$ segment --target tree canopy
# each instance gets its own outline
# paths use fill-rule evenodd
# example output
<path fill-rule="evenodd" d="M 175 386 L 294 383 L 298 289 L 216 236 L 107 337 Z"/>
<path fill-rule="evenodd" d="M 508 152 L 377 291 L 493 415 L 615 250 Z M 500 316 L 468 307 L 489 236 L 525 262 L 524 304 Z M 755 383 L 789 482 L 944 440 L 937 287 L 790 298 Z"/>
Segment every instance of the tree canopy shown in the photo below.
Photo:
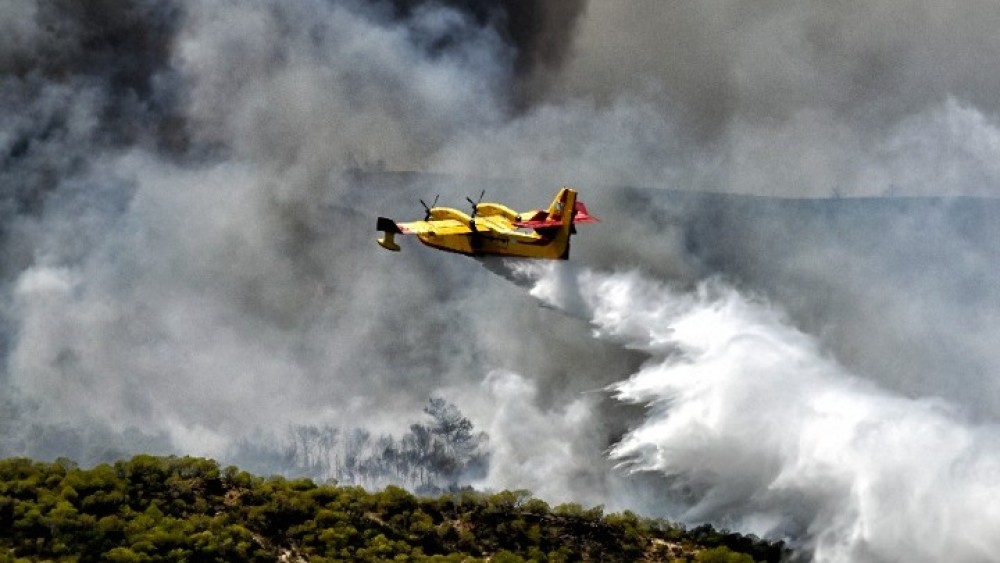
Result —
<path fill-rule="evenodd" d="M 23 458 L 0 460 L 0 560 L 159 561 L 272 561 L 279 558 L 314 561 L 692 561 L 737 563 L 778 560 L 785 551 L 783 545 L 702 527 L 688 531 L 667 522 L 644 519 L 629 512 L 605 515 L 600 507 L 587 509 L 575 504 L 552 507 L 524 491 L 502 491 L 491 495 L 462 489 L 435 497 L 419 497 L 393 485 L 372 493 L 356 486 L 319 485 L 308 479 L 264 478 L 204 458 L 141 456 L 84 470 L 64 458 L 48 464 Z"/>

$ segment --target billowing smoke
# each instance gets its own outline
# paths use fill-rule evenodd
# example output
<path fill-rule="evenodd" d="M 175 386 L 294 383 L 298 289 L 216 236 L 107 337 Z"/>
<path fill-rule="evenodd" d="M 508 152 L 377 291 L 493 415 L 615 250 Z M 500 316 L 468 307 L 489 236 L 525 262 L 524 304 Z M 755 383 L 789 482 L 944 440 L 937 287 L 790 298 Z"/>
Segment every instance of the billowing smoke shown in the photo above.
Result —
<path fill-rule="evenodd" d="M 474 31 L 489 29 L 510 46 L 511 80 L 507 93 L 510 109 L 522 109 L 537 101 L 550 90 L 553 82 L 549 75 L 562 67 L 567 58 L 577 23 L 586 5 L 585 0 L 566 0 L 562 2 L 532 0 L 528 1 L 510 0 L 445 0 L 436 3 L 466 15 L 475 25 Z M 436 54 L 462 47 L 458 32 L 466 33 L 470 30 L 463 27 L 443 34 L 436 34 L 423 38 L 422 44 L 429 53 Z M 424 0 L 391 0 L 392 12 L 396 18 L 404 21 L 420 14 L 433 4 Z"/>
<path fill-rule="evenodd" d="M 561 382 L 578 372 L 588 389 L 607 383 L 598 358 L 636 362 L 633 354 L 591 348 L 576 324 L 536 310 L 526 297 L 513 307 L 504 282 L 484 269 L 436 255 L 371 253 L 371 220 L 376 212 L 410 212 L 429 190 L 447 191 L 430 177 L 377 174 L 387 168 L 422 169 L 439 148 L 464 131 L 503 123 L 519 104 L 506 82 L 557 60 L 529 54 L 539 35 L 512 23 L 526 19 L 499 4 L 478 9 L 414 3 L 397 13 L 381 2 L 316 2 L 293 6 L 138 2 L 105 7 L 43 2 L 8 11 L 2 25 L 18 38 L 5 49 L 3 240 L 3 338 L 7 452 L 46 455 L 67 453 L 85 462 L 136 449 L 103 437 L 129 431 L 144 448 L 221 455 L 246 433 L 285 434 L 289 426 L 365 427 L 375 433 L 402 434 L 436 392 L 477 394 L 479 381 L 494 367 L 528 369 L 554 375 L 542 391 L 548 400 L 575 393 Z M 521 339 L 522 332 L 541 323 L 562 343 L 560 355 L 542 354 L 550 342 Z M 452 181 L 452 195 L 470 192 Z M 547 185 L 539 205 L 557 188 Z"/>
<path fill-rule="evenodd" d="M 1000 513 L 993 508 L 1000 497 L 1000 485 L 995 478 L 1000 459 L 997 423 L 971 423 L 961 411 L 939 398 L 905 398 L 858 378 L 822 352 L 815 339 L 792 328 L 781 312 L 760 300 L 748 298 L 718 280 L 703 282 L 692 292 L 681 292 L 636 273 L 602 274 L 587 270 L 574 271 L 560 264 L 553 268 L 516 268 L 536 282 L 531 292 L 544 302 L 591 318 L 596 337 L 648 352 L 651 357 L 636 374 L 610 388 L 619 400 L 647 405 L 645 418 L 613 447 L 610 455 L 629 471 L 653 471 L 670 476 L 669 489 L 691 502 L 683 519 L 723 521 L 759 534 L 808 538 L 806 547 L 820 560 L 851 561 L 939 560 L 988 561 L 1000 544 L 990 531 L 1000 524 Z M 942 533 L 942 528 L 962 522 L 963 534 Z"/>
<path fill-rule="evenodd" d="M 996 444 L 989 437 L 1000 407 L 998 252 L 1000 208 L 990 198 L 1000 184 L 998 105 L 1000 9 L 992 2 L 787 6 L 771 3 L 347 0 L 196 2 L 28 0 L 0 9 L 0 454 L 99 462 L 141 451 L 191 453 L 291 472 L 314 466 L 322 450 L 326 474 L 341 478 L 390 451 L 415 456 L 428 452 L 427 401 L 443 399 L 484 436 L 475 455 L 451 455 L 477 470 L 435 468 L 443 483 L 456 478 L 485 487 L 527 488 L 553 502 L 571 500 L 788 538 L 821 560 L 978 560 L 990 545 Z M 544 205 L 561 184 L 574 184 L 602 223 L 579 229 L 571 268 L 525 273 L 511 284 L 511 265 L 439 254 L 407 240 L 398 256 L 373 245 L 374 216 L 416 217 L 419 198 L 456 202 L 477 192 L 524 209 Z M 431 483 L 396 465 L 405 483 Z"/>

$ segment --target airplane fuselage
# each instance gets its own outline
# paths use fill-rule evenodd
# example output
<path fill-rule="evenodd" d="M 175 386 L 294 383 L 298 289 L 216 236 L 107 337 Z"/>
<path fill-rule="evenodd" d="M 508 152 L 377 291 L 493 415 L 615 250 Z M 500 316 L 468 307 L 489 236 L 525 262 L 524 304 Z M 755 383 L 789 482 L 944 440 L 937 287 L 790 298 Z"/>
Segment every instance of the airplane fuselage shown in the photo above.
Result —
<path fill-rule="evenodd" d="M 496 204 L 487 209 L 484 203 L 478 211 L 489 215 L 473 217 L 457 209 L 445 207 L 436 207 L 431 209 L 430 220 L 455 220 L 468 225 L 473 232 L 456 234 L 438 234 L 434 232 L 417 233 L 417 237 L 423 244 L 438 249 L 472 256 L 493 255 L 550 259 L 561 259 L 567 254 L 568 238 L 564 240 L 554 236 L 547 236 L 532 230 L 503 232 L 504 228 L 509 227 L 509 221 L 518 215 L 514 212 L 509 210 L 510 217 L 505 217 L 492 208 Z"/>
<path fill-rule="evenodd" d="M 385 234 L 376 242 L 390 251 L 399 251 L 400 247 L 395 241 L 395 235 L 414 235 L 421 243 L 436 249 L 472 256 L 489 255 L 546 259 L 567 259 L 569 255 L 570 239 L 575 232 L 575 224 L 597 222 L 596 218 L 589 215 L 583 203 L 577 204 L 575 190 L 569 187 L 562 187 L 548 209 L 519 213 L 501 203 L 473 203 L 472 215 L 451 207 L 425 207 L 427 212 L 423 220 L 399 223 L 385 217 L 378 217 L 375 228 Z"/>

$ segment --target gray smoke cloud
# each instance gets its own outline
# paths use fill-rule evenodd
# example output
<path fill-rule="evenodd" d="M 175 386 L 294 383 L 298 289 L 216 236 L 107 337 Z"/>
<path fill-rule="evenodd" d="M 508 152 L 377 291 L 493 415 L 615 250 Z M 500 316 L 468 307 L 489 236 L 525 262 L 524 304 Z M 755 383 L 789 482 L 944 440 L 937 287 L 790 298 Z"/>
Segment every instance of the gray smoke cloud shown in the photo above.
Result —
<path fill-rule="evenodd" d="M 747 405 L 727 394 L 755 377 L 733 367 L 693 401 L 659 401 L 657 393 L 629 393 L 625 380 L 663 365 L 665 352 L 634 344 L 656 320 L 663 292 L 691 300 L 707 278 L 722 277 L 737 299 L 762 299 L 781 312 L 770 335 L 780 343 L 809 343 L 800 368 L 824 372 L 811 381 L 858 408 L 860 425 L 882 423 L 876 406 L 889 404 L 906 420 L 899 443 L 925 451 L 940 444 L 915 437 L 922 423 L 970 441 L 957 453 L 974 473 L 995 457 L 984 435 L 1000 409 L 996 337 L 997 208 L 989 198 L 998 189 L 997 8 L 993 3 L 789 6 L 735 3 L 309 1 L 77 3 L 39 0 L 0 7 L 0 408 L 0 455 L 71 456 L 87 464 L 144 451 L 230 456 L 240 440 L 280 440 L 292 425 L 359 427 L 398 436 L 420 416 L 429 396 L 446 397 L 488 434 L 491 464 L 478 486 L 529 488 L 553 502 L 571 500 L 788 537 L 821 560 L 879 559 L 923 535 L 920 527 L 879 528 L 872 552 L 840 540 L 844 515 L 872 500 L 881 519 L 900 499 L 879 488 L 840 507 L 829 500 L 881 470 L 859 455 L 832 461 L 837 479 L 824 484 L 802 478 L 793 495 L 770 495 L 769 460 L 820 460 L 784 446 L 797 435 L 767 427 L 775 444 L 761 464 L 736 463 L 754 442 L 736 415 L 719 418 L 713 442 L 659 428 L 656 423 L 717 397 L 734 413 Z M 615 322 L 639 332 L 594 340 L 587 290 L 574 270 L 558 272 L 560 285 L 576 289 L 542 309 L 508 265 L 439 254 L 407 240 L 398 256 L 373 245 L 373 216 L 419 216 L 418 198 L 457 202 L 479 191 L 523 209 L 545 205 L 561 184 L 574 184 L 602 223 L 579 229 L 572 260 L 600 271 L 635 271 L 653 287 Z M 782 362 L 778 390 L 750 389 L 794 428 L 810 390 Z M 941 518 L 968 518 L 971 493 L 948 498 L 944 478 L 925 490 L 925 511 Z M 692 457 L 644 457 L 674 448 L 711 453 L 712 468 Z M 629 473 L 608 452 L 627 454 L 643 472 Z M 964 544 L 944 531 L 943 550 Z M 834 417 L 829 432 L 855 428 Z"/>
<path fill-rule="evenodd" d="M 906 398 L 859 379 L 820 351 L 815 339 L 790 327 L 783 313 L 716 280 L 699 284 L 695 291 L 679 292 L 635 272 L 610 274 L 570 270 L 559 264 L 555 268 L 518 266 L 535 284 L 530 292 L 547 303 L 591 318 L 596 336 L 650 352 L 651 358 L 637 373 L 610 388 L 620 400 L 648 405 L 644 422 L 629 431 L 610 453 L 631 471 L 652 471 L 674 477 L 667 487 L 690 500 L 684 519 L 722 521 L 765 535 L 787 535 L 804 539 L 809 552 L 823 561 L 988 560 L 998 544 L 990 532 L 1000 515 L 988 508 L 1000 493 L 992 474 L 1000 459 L 996 422 L 973 424 L 951 404 L 931 397 Z M 939 533 L 945 522 L 969 522 L 964 534 Z"/>
<path fill-rule="evenodd" d="M 486 270 L 431 255 L 401 257 L 404 263 L 371 251 L 371 216 L 405 195 L 407 212 L 414 208 L 413 180 L 352 172 L 357 167 L 420 166 L 443 140 L 461 130 L 504 119 L 504 80 L 515 72 L 508 36 L 465 13 L 437 5 L 417 6 L 402 21 L 367 3 L 317 3 L 293 7 L 180 4 L 166 11 L 144 3 L 128 4 L 121 18 L 139 29 L 172 29 L 168 40 L 136 46 L 117 25 L 97 26 L 91 11 L 42 2 L 23 26 L 26 35 L 54 33 L 61 39 L 45 47 L 66 62 L 30 68 L 31 49 L 11 54 L 25 61 L 4 77 L 24 93 L 6 116 L 9 145 L 5 232 L 5 377 L 11 394 L 37 405 L 31 421 L 69 425 L 91 422 L 166 437 L 175 447 L 219 455 L 234 438 L 261 424 L 364 422 L 372 430 L 399 430 L 435 390 L 483 378 L 489 369 L 538 362 L 539 371 L 603 378 L 599 368 L 586 369 L 588 344 L 575 344 L 584 330 L 558 318 L 548 321 L 550 334 L 567 342 L 563 356 L 545 357 L 542 343 L 520 341 L 516 331 L 542 322 L 528 299 L 512 309 L 506 296 L 479 292 L 504 283 Z M 118 57 L 146 61 L 141 81 L 120 80 Z M 183 144 L 164 146 L 158 137 L 162 121 L 169 118 Z M 448 49 L 427 52 L 434 37 L 449 37 Z M 548 395 L 573 392 L 552 383 Z M 169 108 L 154 105 L 158 99 L 174 100 Z M 97 54 L 79 47 L 95 42 Z M 491 330 L 508 323 L 510 334 Z"/>
<path fill-rule="evenodd" d="M 973 2 L 955 6 L 933 6 L 920 1 L 792 6 L 774 2 L 747 4 L 722 0 L 694 3 L 639 1 L 625 7 L 606 2 L 591 2 L 579 25 L 572 56 L 559 73 L 553 73 L 550 100 L 557 104 L 583 99 L 603 108 L 614 108 L 627 95 L 637 96 L 675 127 L 681 146 L 664 149 L 683 163 L 674 169 L 685 173 L 671 184 L 677 188 L 787 196 L 874 195 L 990 195 L 996 175 L 987 155 L 996 142 L 988 123 L 995 123 L 998 109 L 994 93 L 999 85 L 995 62 L 1000 48 L 994 29 L 1000 21 L 1000 9 L 992 2 Z M 658 119 L 641 129 L 656 132 Z"/>

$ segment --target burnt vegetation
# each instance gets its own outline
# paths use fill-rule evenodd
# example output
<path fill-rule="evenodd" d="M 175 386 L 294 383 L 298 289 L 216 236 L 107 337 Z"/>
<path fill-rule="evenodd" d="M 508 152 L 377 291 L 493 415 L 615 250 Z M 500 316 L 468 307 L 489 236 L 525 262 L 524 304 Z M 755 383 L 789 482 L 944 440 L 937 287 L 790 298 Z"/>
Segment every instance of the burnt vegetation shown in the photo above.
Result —
<path fill-rule="evenodd" d="M 488 468 L 489 458 L 486 448 L 488 437 L 485 433 L 475 431 L 473 424 L 452 404 L 441 398 L 430 398 L 423 410 L 429 420 L 411 424 L 407 432 L 399 437 L 388 434 L 374 435 L 365 428 L 344 429 L 330 425 L 294 425 L 289 428 L 285 440 L 277 442 L 266 439 L 244 439 L 237 443 L 231 461 L 256 473 L 290 475 L 374 488 L 397 484 L 422 494 L 434 494 L 457 489 L 463 484 L 483 476 Z"/>
<path fill-rule="evenodd" d="M 504 491 L 490 495 L 465 489 L 435 497 L 419 497 L 393 485 L 374 493 L 359 487 L 272 476 L 265 479 L 203 458 L 141 456 L 84 470 L 64 458 L 48 464 L 20 457 L 0 461 L 0 560 L 218 561 L 290 559 L 316 561 L 711 561 L 727 562 L 778 561 L 787 551 L 780 545 L 703 526 L 689 531 L 668 522 L 641 518 L 629 512 L 605 515 L 601 507 L 585 508 L 574 503 L 553 507 L 523 491 Z"/>

